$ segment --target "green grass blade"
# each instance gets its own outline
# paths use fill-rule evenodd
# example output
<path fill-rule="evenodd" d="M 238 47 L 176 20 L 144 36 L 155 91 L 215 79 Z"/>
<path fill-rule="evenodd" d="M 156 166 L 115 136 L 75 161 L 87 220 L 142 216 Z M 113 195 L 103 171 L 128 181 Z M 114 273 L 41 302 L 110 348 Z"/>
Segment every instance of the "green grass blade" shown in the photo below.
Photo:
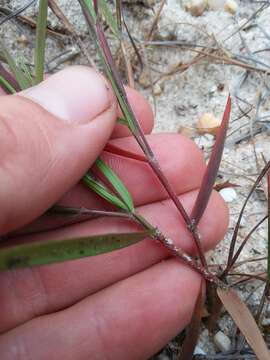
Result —
<path fill-rule="evenodd" d="M 84 0 L 84 2 L 90 14 L 93 19 L 96 19 L 96 16 L 92 0 Z"/>
<path fill-rule="evenodd" d="M 107 234 L 79 238 L 60 240 L 50 240 L 41 242 L 37 242 L 20 245 L 0 249 L 0 271 L 11 270 L 11 269 L 36 266 L 77 259 L 90 256 L 94 256 L 123 248 L 135 244 L 149 235 L 151 235 L 151 232 L 144 231 L 143 232 Z"/>
<path fill-rule="evenodd" d="M 139 125 L 136 120 L 135 116 L 129 103 L 127 97 L 123 84 L 121 80 L 114 61 L 110 50 L 102 30 L 101 31 L 99 22 L 96 22 L 97 18 L 93 4 L 91 4 L 91 11 L 87 3 L 90 0 L 78 0 L 82 8 L 86 21 L 88 25 L 90 34 L 94 40 L 102 65 L 111 84 L 118 101 L 123 114 L 127 121 L 130 129 L 133 134 L 136 128 L 139 132 L 142 129 L 138 129 Z"/>
<path fill-rule="evenodd" d="M 48 4 L 48 0 L 40 0 L 39 3 L 39 10 L 37 23 L 36 34 L 35 57 L 35 84 L 36 84 L 40 83 L 43 79 L 44 75 L 45 57 L 45 50 L 46 30 L 47 22 Z"/>
<path fill-rule="evenodd" d="M 12 73 L 5 68 L 0 59 L 0 75 L 4 80 L 8 82 L 8 84 L 12 86 L 12 87 L 16 92 L 20 91 L 20 87 L 17 81 Z M 7 93 L 9 90 L 6 89 Z"/>
<path fill-rule="evenodd" d="M 129 127 L 129 125 L 128 121 L 124 118 L 117 118 L 117 123 L 125 126 Z"/>
<path fill-rule="evenodd" d="M 10 70 L 16 79 L 19 85 L 21 90 L 26 89 L 31 86 L 23 72 L 17 65 L 12 56 L 7 49 L 2 41 L 0 41 L 0 47 L 2 54 L 4 57 L 10 69 Z"/>
<path fill-rule="evenodd" d="M 0 86 L 1 84 L 4 88 L 6 90 L 11 94 L 15 94 L 16 92 L 16 91 L 13 87 L 5 78 L 0 75 Z"/>
<path fill-rule="evenodd" d="M 123 201 L 127 206 L 130 212 L 134 212 L 134 206 L 132 198 L 129 192 L 123 183 L 120 179 L 108 165 L 100 158 L 98 158 L 95 163 L 98 168 L 106 178 L 111 184 L 115 190 L 119 195 Z"/>
<path fill-rule="evenodd" d="M 110 28 L 113 34 L 118 38 L 120 37 L 119 35 L 118 26 L 116 21 L 108 5 L 106 0 L 99 0 L 99 4 L 101 11 L 101 12 Z"/>
<path fill-rule="evenodd" d="M 83 178 L 84 183 L 91 189 L 100 196 L 115 206 L 122 209 L 126 211 L 129 211 L 128 206 L 116 196 L 109 191 L 104 185 L 94 179 L 90 174 L 86 174 Z"/>
<path fill-rule="evenodd" d="M 34 85 L 34 81 L 28 65 L 27 65 L 24 57 L 20 57 L 20 60 L 19 58 L 18 63 L 24 74 L 24 75 L 27 79 L 27 81 L 32 85 L 30 86 Z"/>
<path fill-rule="evenodd" d="M 119 34 L 117 23 L 111 12 L 111 11 L 106 1 L 107 0 L 99 0 L 100 11 L 109 27 L 114 35 L 118 38 L 120 37 Z M 94 9 L 92 0 L 86 0 L 84 1 L 93 19 L 96 19 L 96 14 Z"/>

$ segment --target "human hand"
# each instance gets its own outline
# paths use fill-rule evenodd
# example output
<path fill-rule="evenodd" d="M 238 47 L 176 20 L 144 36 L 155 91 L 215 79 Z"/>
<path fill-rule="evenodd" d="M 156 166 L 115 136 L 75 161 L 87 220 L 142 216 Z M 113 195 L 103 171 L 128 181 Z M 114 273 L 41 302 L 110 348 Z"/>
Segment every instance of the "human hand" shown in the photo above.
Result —
<path fill-rule="evenodd" d="M 189 323 L 202 280 L 198 274 L 175 259 L 170 258 L 168 252 L 159 244 L 149 238 L 133 246 L 100 256 L 46 266 L 11 271 L 0 273 L 0 354 L 2 360 L 17 359 L 54 360 L 63 357 L 67 360 L 96 359 L 146 359 L 157 351 Z M 134 140 L 123 127 L 115 124 L 117 113 L 116 101 L 104 79 L 92 70 L 84 67 L 73 67 L 54 75 L 37 87 L 27 90 L 19 96 L 4 96 L 0 98 L 0 135 L 1 157 L 0 176 L 1 180 L 0 201 L 2 208 L 0 227 L 1 234 L 15 230 L 36 219 L 56 202 L 71 206 L 104 209 L 105 203 L 81 184 L 79 180 L 94 162 L 110 137 L 112 143 L 134 152 L 139 150 Z M 177 134 L 150 134 L 153 126 L 153 116 L 149 106 L 136 91 L 128 89 L 128 96 L 164 172 L 188 211 L 192 208 L 205 168 L 202 154 L 191 141 Z M 193 242 L 175 207 L 147 164 L 106 153 L 102 157 L 115 171 L 127 186 L 139 211 L 153 224 L 157 226 L 187 252 L 194 253 Z M 22 241 L 36 241 L 44 239 L 58 239 L 102 233 L 133 231 L 134 225 L 122 220 L 100 218 L 55 230 L 24 237 Z M 218 194 L 213 193 L 199 227 L 205 251 L 211 248 L 224 236 L 228 221 L 227 208 Z"/>

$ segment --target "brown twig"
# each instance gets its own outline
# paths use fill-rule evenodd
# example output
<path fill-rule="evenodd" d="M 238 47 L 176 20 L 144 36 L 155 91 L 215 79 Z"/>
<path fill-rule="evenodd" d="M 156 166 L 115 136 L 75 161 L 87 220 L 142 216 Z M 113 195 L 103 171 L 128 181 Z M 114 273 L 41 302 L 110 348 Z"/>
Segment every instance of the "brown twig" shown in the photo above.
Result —
<path fill-rule="evenodd" d="M 262 179 L 268 171 L 270 167 L 270 161 L 269 161 L 262 170 L 260 174 L 257 178 L 250 191 L 244 202 L 244 203 L 239 214 L 239 216 L 235 227 L 230 245 L 226 269 L 224 271 L 222 276 L 224 277 L 229 271 L 231 267 L 231 263 L 233 258 L 236 241 L 242 217 L 246 206 L 251 196 Z"/>
<path fill-rule="evenodd" d="M 36 28 L 36 24 L 37 25 L 35 20 L 28 16 L 23 15 L 19 15 L 15 17 L 21 22 L 31 27 L 32 28 Z M 50 35 L 55 37 L 59 39 L 62 39 L 64 35 L 59 32 L 52 29 L 50 29 L 47 25 L 47 29 L 46 30 L 48 35 Z M 1 7 L 1 12 L 2 12 L 8 15 L 11 14 L 12 14 L 12 10 Z"/>
<path fill-rule="evenodd" d="M 161 13 L 166 2 L 166 0 L 162 0 L 159 8 L 155 16 L 152 24 L 149 31 L 148 35 L 146 36 L 146 40 L 149 41 L 151 41 L 153 34 L 154 31 L 156 27 L 160 17 Z"/>
<path fill-rule="evenodd" d="M 48 2 L 50 7 L 52 11 L 55 15 L 62 23 L 65 27 L 67 31 L 73 38 L 75 42 L 79 47 L 85 57 L 90 64 L 93 68 L 97 68 L 94 62 L 88 52 L 83 42 L 80 37 L 75 30 L 73 26 L 68 19 L 64 14 L 59 6 L 55 0 L 49 0 Z"/>

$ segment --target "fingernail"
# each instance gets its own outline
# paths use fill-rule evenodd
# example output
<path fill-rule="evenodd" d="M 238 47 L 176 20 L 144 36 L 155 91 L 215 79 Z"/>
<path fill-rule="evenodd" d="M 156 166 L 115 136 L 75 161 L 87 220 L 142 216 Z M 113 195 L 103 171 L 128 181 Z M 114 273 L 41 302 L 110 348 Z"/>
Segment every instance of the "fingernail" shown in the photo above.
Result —
<path fill-rule="evenodd" d="M 74 66 L 65 69 L 51 76 L 38 85 L 23 91 L 18 94 L 26 97 L 42 106 L 48 111 L 57 117 L 69 122 L 86 123 L 90 121 L 109 108 L 112 103 L 113 99 L 112 93 L 107 84 L 105 79 L 93 69 L 85 66 Z"/>

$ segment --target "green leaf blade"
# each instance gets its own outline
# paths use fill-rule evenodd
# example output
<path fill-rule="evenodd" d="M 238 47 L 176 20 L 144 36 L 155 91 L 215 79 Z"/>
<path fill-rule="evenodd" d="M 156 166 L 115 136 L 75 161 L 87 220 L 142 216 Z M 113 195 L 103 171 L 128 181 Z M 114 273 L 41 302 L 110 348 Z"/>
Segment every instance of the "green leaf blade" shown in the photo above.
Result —
<path fill-rule="evenodd" d="M 98 158 L 95 163 L 98 168 L 106 178 L 112 185 L 115 190 L 119 195 L 123 201 L 127 206 L 130 212 L 134 212 L 134 206 L 132 198 L 129 192 L 123 183 L 120 179 L 108 165 L 100 158 Z"/>
<path fill-rule="evenodd" d="M 16 91 L 13 87 L 5 78 L 0 75 L 0 87 L 1 85 L 11 94 L 15 94 L 16 92 Z"/>
<path fill-rule="evenodd" d="M 97 235 L 86 237 L 64 240 L 51 240 L 20 245 L 0 249 L 0 271 L 4 271 L 19 268 L 37 266 L 77 259 L 85 257 L 94 256 L 121 249 L 128 246 L 135 244 L 151 234 L 150 230 L 145 232 L 123 233 Z"/>
<path fill-rule="evenodd" d="M 101 9 L 101 12 L 110 28 L 113 34 L 118 38 L 120 37 L 119 34 L 117 22 L 116 22 L 114 17 L 108 5 L 106 0 L 99 0 L 99 4 Z"/>
<path fill-rule="evenodd" d="M 100 196 L 115 206 L 126 211 L 128 211 L 129 210 L 126 204 L 119 199 L 119 198 L 114 195 L 104 186 L 99 182 L 94 179 L 90 174 L 86 174 L 83 178 L 84 183 L 91 189 Z"/>
<path fill-rule="evenodd" d="M 9 67 L 11 71 L 19 85 L 21 90 L 27 89 L 27 88 L 31 86 L 31 85 L 21 69 L 17 65 L 15 61 L 2 41 L 0 41 L 0 48 L 2 52 L 3 56 Z"/>
<path fill-rule="evenodd" d="M 101 12 L 106 22 L 109 26 L 112 32 L 116 38 L 119 38 L 120 37 L 118 29 L 117 23 L 108 5 L 106 0 L 99 0 L 99 4 Z M 89 12 L 93 19 L 96 20 L 96 15 L 92 0 L 84 0 L 85 5 L 86 5 Z"/>

